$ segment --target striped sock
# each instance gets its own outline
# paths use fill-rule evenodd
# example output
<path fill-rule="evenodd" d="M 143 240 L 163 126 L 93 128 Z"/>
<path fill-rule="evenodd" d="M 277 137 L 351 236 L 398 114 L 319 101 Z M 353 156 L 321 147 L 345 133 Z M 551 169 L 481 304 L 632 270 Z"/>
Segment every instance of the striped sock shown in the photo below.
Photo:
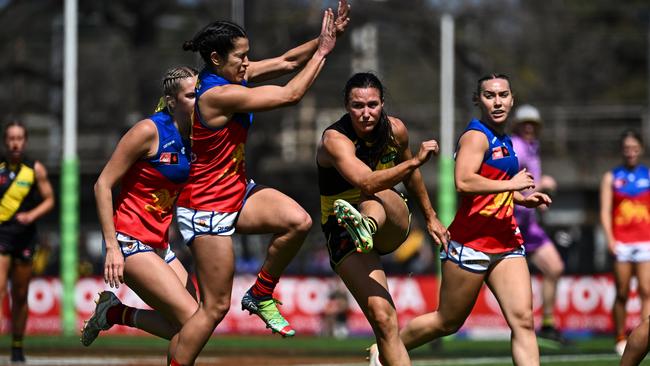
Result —
<path fill-rule="evenodd" d="M 119 304 L 108 308 L 106 316 L 108 325 L 125 325 L 130 327 L 134 326 L 133 320 L 133 316 L 137 309 L 127 306 L 123 304 Z"/>
<path fill-rule="evenodd" d="M 543 327 L 547 327 L 554 328 L 554 323 L 555 325 L 553 314 L 544 314 L 542 322 L 542 325 Z"/>
<path fill-rule="evenodd" d="M 251 289 L 251 293 L 253 297 L 259 300 L 271 298 L 275 287 L 280 279 L 272 277 L 269 273 L 262 269 L 259 273 L 257 279 L 255 283 Z"/>
<path fill-rule="evenodd" d="M 370 226 L 371 235 L 373 235 L 377 232 L 378 228 L 378 224 L 376 220 L 373 218 L 369 216 L 366 216 L 367 221 L 369 228 Z"/>

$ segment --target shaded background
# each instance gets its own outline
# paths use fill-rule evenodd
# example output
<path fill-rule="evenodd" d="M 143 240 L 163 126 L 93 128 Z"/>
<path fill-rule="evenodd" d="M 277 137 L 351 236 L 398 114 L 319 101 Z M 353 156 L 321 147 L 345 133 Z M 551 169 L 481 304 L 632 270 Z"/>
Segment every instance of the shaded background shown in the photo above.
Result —
<path fill-rule="evenodd" d="M 542 139 L 543 169 L 560 183 L 551 209 L 542 215 L 566 262 L 568 274 L 610 271 L 611 263 L 598 224 L 598 182 L 603 173 L 619 161 L 618 136 L 626 128 L 636 128 L 650 138 L 650 56 L 650 4 L 646 1 L 600 1 L 465 0 L 461 1 L 421 0 L 352 0 L 352 22 L 313 87 L 297 106 L 256 114 L 246 151 L 249 177 L 287 193 L 311 212 L 315 224 L 299 255 L 289 268 L 292 273 L 331 274 L 319 224 L 319 202 L 314 152 L 322 130 L 342 114 L 343 84 L 354 71 L 375 71 L 388 89 L 385 109 L 405 121 L 410 132 L 412 149 L 422 140 L 439 137 L 439 17 L 446 12 L 455 17 L 455 137 L 477 112 L 470 99 L 478 78 L 493 71 L 511 76 L 516 103 L 531 103 L 539 108 L 545 121 Z M 232 18 L 234 0 L 167 0 L 147 1 L 129 0 L 79 1 L 78 150 L 81 166 L 80 275 L 101 274 L 101 235 L 95 212 L 92 185 L 121 135 L 132 125 L 152 112 L 161 92 L 161 76 L 168 67 L 184 64 L 201 67 L 200 57 L 182 50 L 180 45 L 210 20 Z M 0 1 L 0 122 L 17 116 L 30 128 L 29 154 L 45 163 L 58 194 L 62 131 L 63 1 L 45 0 Z M 318 35 L 323 8 L 336 6 L 336 1 L 276 0 L 248 0 L 244 2 L 244 19 L 251 45 L 251 60 L 273 57 Z M 388 269 L 395 272 L 428 273 L 435 271 L 430 239 L 425 236 L 414 239 L 413 251 L 384 258 Z M 266 236 L 235 237 L 239 272 L 256 272 L 266 250 Z M 40 224 L 43 245 L 51 250 L 45 273 L 58 274 L 59 216 L 57 209 Z M 433 203 L 437 202 L 437 173 L 436 158 L 421 168 Z M 287 82 L 288 76 L 274 83 Z M 416 225 L 423 223 L 416 215 Z"/>

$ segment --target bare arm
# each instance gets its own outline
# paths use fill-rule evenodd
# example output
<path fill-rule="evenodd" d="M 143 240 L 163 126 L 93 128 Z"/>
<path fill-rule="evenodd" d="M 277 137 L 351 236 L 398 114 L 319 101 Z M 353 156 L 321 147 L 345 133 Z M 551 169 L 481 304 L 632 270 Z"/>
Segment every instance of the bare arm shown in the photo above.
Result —
<path fill-rule="evenodd" d="M 106 255 L 104 269 L 104 280 L 112 287 L 118 288 L 119 284 L 124 282 L 123 276 L 124 260 L 116 239 L 116 232 L 113 220 L 113 205 L 112 188 L 118 183 L 133 164 L 139 159 L 145 156 L 154 154 L 157 149 L 157 143 L 158 135 L 157 130 L 153 122 L 149 120 L 144 120 L 139 122 L 124 135 L 118 144 L 110 159 L 102 171 L 94 187 L 98 216 L 106 246 Z"/>
<path fill-rule="evenodd" d="M 552 203 L 552 201 L 549 196 L 545 193 L 539 192 L 534 192 L 528 196 L 524 196 L 521 192 L 517 191 L 513 191 L 513 202 L 519 205 L 530 208 L 542 207 L 546 207 Z"/>
<path fill-rule="evenodd" d="M 294 104 L 301 100 L 305 93 L 313 83 L 324 65 L 325 58 L 334 47 L 336 39 L 332 11 L 328 10 L 324 14 L 321 32 L 317 50 L 309 60 L 303 69 L 284 86 L 276 86 L 272 85 L 250 88 L 234 84 L 230 84 L 213 88 L 206 92 L 198 102 L 201 113 L 207 125 L 213 128 L 221 127 L 227 123 L 235 113 L 242 113 L 263 111 Z"/>
<path fill-rule="evenodd" d="M 318 47 L 319 39 L 315 38 L 286 52 L 281 56 L 259 61 L 251 61 L 247 71 L 246 79 L 251 82 L 259 82 L 273 79 L 292 72 L 304 66 L 307 62 L 314 54 Z"/>
<path fill-rule="evenodd" d="M 459 140 L 459 146 L 456 158 L 455 173 L 455 181 L 457 192 L 465 194 L 487 194 L 504 192 L 509 191 L 518 191 L 523 189 L 534 188 L 534 182 L 532 176 L 524 169 L 522 170 L 509 180 L 494 180 L 481 176 L 479 172 L 485 152 L 489 147 L 486 135 L 479 131 L 471 130 L 464 133 Z"/>
<path fill-rule="evenodd" d="M 428 193 L 424 184 L 420 170 L 416 168 L 404 178 L 403 182 L 408 191 L 410 196 L 415 197 L 423 213 L 425 219 L 428 232 L 436 244 L 445 246 L 445 251 L 449 234 L 447 230 L 439 220 L 435 211 L 432 206 Z M 404 133 L 397 132 L 403 130 L 396 127 L 395 136 L 401 146 L 405 147 L 402 151 L 400 157 L 400 161 L 407 161 L 414 158 L 409 147 L 408 134 L 406 128 L 401 121 L 397 120 L 403 128 Z M 438 148 L 433 153 L 438 154 Z"/>
<path fill-rule="evenodd" d="M 421 148 L 420 152 L 417 156 L 401 162 L 392 168 L 374 171 L 362 161 L 356 157 L 354 144 L 346 137 L 338 131 L 329 130 L 324 133 L 319 149 L 318 160 L 321 165 L 335 167 L 339 172 L 349 183 L 358 188 L 366 195 L 371 195 L 382 190 L 389 189 L 401 182 L 428 159 L 433 151 L 437 151 L 437 143 L 434 141 L 430 142 Z"/>
<path fill-rule="evenodd" d="M 264 60 L 251 62 L 247 70 L 247 74 L 246 79 L 251 82 L 258 82 L 273 79 L 292 72 L 304 66 L 314 54 L 318 48 L 320 38 L 316 38 L 292 49 L 286 52 L 281 56 Z M 336 31 L 336 37 L 338 37 L 343 33 L 349 22 L 348 16 L 350 7 L 347 3 L 347 0 L 343 0 L 338 2 L 338 9 L 336 18 L 334 24 Z"/>
<path fill-rule="evenodd" d="M 600 189 L 600 218 L 601 224 L 606 236 L 609 249 L 613 254 L 616 240 L 613 235 L 612 222 L 612 208 L 613 192 L 612 188 L 613 176 L 611 172 L 606 172 L 601 180 Z"/>
<path fill-rule="evenodd" d="M 38 190 L 42 200 L 38 205 L 29 211 L 21 212 L 16 214 L 16 220 L 22 224 L 26 225 L 30 224 L 52 210 L 55 201 L 52 187 L 48 178 L 47 170 L 40 162 L 36 161 L 34 165 L 35 174 L 35 178 Z"/>

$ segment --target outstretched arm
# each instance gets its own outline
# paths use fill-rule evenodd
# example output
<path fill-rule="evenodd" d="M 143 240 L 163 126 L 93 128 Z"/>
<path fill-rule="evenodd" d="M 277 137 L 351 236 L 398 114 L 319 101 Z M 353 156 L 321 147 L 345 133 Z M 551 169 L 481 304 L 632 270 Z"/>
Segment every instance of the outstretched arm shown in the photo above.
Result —
<path fill-rule="evenodd" d="M 278 57 L 257 61 L 251 61 L 247 71 L 246 77 L 249 82 L 259 82 L 276 78 L 299 69 L 305 65 L 314 54 L 318 48 L 319 38 L 317 38 L 291 49 Z M 341 0 L 338 4 L 338 10 L 334 25 L 337 38 L 341 36 L 349 23 L 349 11 L 350 7 L 346 0 Z"/>
<path fill-rule="evenodd" d="M 269 85 L 251 88 L 235 84 L 230 84 L 213 88 L 206 92 L 198 102 L 201 113 L 207 125 L 213 128 L 218 128 L 226 124 L 231 118 L 234 113 L 242 113 L 263 111 L 297 103 L 304 95 L 308 89 L 313 83 L 324 65 L 325 58 L 335 46 L 336 41 L 334 21 L 334 16 L 331 10 L 327 10 L 324 14 L 321 31 L 318 43 L 318 48 L 302 70 L 284 86 Z"/>

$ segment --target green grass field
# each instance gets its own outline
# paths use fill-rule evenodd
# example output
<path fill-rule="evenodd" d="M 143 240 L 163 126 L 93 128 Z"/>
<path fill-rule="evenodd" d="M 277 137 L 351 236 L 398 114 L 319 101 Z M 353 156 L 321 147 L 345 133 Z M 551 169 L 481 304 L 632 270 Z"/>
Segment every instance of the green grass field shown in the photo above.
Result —
<path fill-rule="evenodd" d="M 205 347 L 202 357 L 217 356 L 259 355 L 290 360 L 291 358 L 329 360 L 325 363 L 303 363 L 313 365 L 340 365 L 359 366 L 364 365 L 365 348 L 373 341 L 369 338 L 351 338 L 342 340 L 320 337 L 299 337 L 288 339 L 268 335 L 246 337 L 214 336 Z M 77 337 L 49 336 L 33 336 L 25 339 L 25 348 L 28 355 L 58 355 L 72 357 L 80 357 L 100 354 L 165 355 L 167 341 L 149 337 L 102 336 L 89 348 L 81 347 Z M 414 366 L 453 365 L 479 365 L 486 366 L 511 365 L 509 341 L 474 341 L 462 339 L 450 339 L 439 343 L 434 346 L 426 345 L 411 352 Z M 613 342 L 611 338 L 596 338 L 576 341 L 574 345 L 562 347 L 551 347 L 541 344 L 542 365 L 618 365 L 618 359 L 613 351 Z M 1 336 L 0 344 L 6 350 L 10 342 L 9 336 Z M 650 366 L 650 360 L 641 364 Z M 296 365 L 296 363 L 287 361 L 287 365 Z"/>

